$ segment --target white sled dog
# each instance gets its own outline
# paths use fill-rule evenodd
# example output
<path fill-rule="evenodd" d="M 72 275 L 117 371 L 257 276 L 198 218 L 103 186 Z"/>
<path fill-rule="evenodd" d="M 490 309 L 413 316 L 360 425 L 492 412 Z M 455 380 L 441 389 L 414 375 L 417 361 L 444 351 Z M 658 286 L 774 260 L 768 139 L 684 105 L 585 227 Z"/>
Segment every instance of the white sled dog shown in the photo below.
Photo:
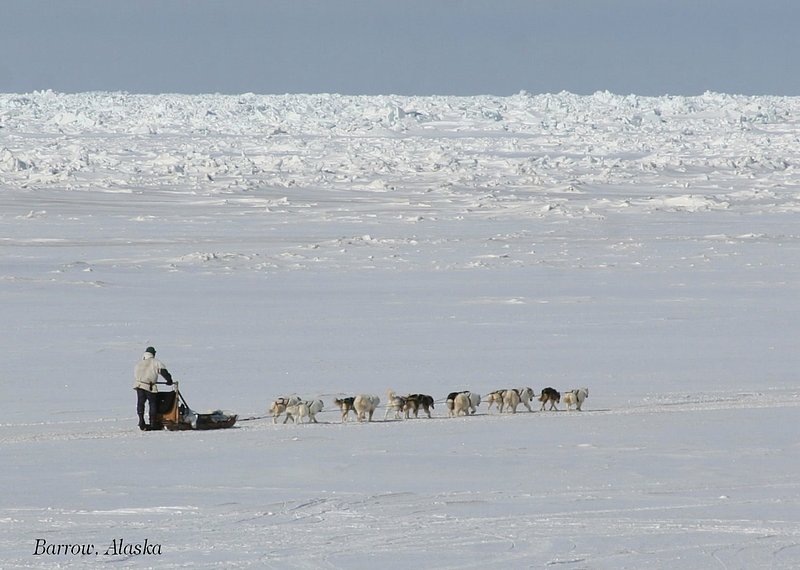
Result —
<path fill-rule="evenodd" d="M 303 418 L 310 418 L 310 410 L 307 402 L 300 401 L 298 403 L 286 406 L 284 424 L 286 424 L 290 419 L 296 424 L 303 423 Z"/>
<path fill-rule="evenodd" d="M 378 395 L 364 394 L 359 394 L 354 398 L 353 407 L 356 413 L 359 422 L 363 422 L 364 420 L 371 421 L 376 408 L 380 402 Z"/>
<path fill-rule="evenodd" d="M 516 414 L 516 409 L 521 402 L 529 411 L 532 411 L 530 404 L 534 397 L 533 389 L 526 387 L 520 388 L 497 390 L 492 392 L 487 396 L 488 408 L 491 409 L 492 405 L 496 404 L 501 414 L 505 410 Z"/>
<path fill-rule="evenodd" d="M 486 401 L 488 404 L 488 410 L 490 411 L 493 405 L 497 405 L 498 409 L 502 414 L 503 406 L 503 395 L 506 390 L 504 389 L 500 389 L 489 393 L 486 397 Z"/>
<path fill-rule="evenodd" d="M 507 412 L 508 411 L 515 414 L 517 410 L 517 408 L 521 401 L 519 392 L 515 389 L 504 390 L 503 396 L 503 400 L 500 406 L 500 411 L 502 414 L 504 406 Z"/>
<path fill-rule="evenodd" d="M 402 413 L 405 407 L 406 401 L 405 397 L 397 396 L 393 390 L 389 389 L 387 392 L 387 405 L 384 419 L 385 421 L 393 410 L 395 419 L 402 419 Z"/>
<path fill-rule="evenodd" d="M 273 417 L 273 423 L 277 423 L 278 418 L 286 411 L 287 406 L 299 404 L 300 400 L 297 396 L 293 396 L 289 397 L 281 397 L 272 402 L 270 409 L 270 412 Z"/>
<path fill-rule="evenodd" d="M 478 394 L 467 391 L 468 392 L 463 392 L 457 395 L 454 400 L 452 413 L 454 416 L 463 415 L 474 415 L 481 401 L 480 395 Z"/>
<path fill-rule="evenodd" d="M 529 412 L 533 411 L 530 404 L 533 400 L 535 396 L 532 388 L 528 387 L 518 388 L 517 390 L 520 399 L 520 403 L 526 407 Z"/>
<path fill-rule="evenodd" d="M 569 411 L 574 404 L 577 411 L 581 411 L 581 408 L 589 393 L 588 388 L 578 388 L 580 389 L 575 389 L 565 392 L 562 398 L 563 403 L 564 403 Z"/>
<path fill-rule="evenodd" d="M 471 415 L 477 414 L 477 409 L 481 403 L 481 395 L 477 393 L 469 392 L 469 399 L 470 411 Z"/>
<path fill-rule="evenodd" d="M 468 415 L 475 414 L 481 402 L 481 395 L 467 391 L 461 391 L 459 392 L 452 392 L 447 396 L 446 403 L 448 410 L 448 416 L 452 417 L 460 415 Z"/>
<path fill-rule="evenodd" d="M 303 418 L 307 418 L 306 423 L 318 423 L 316 419 L 316 414 L 323 410 L 324 406 L 323 400 L 316 399 L 312 400 L 299 400 L 292 404 L 287 404 L 285 411 L 286 416 L 284 420 L 284 424 L 291 420 L 296 424 L 303 423 Z"/>

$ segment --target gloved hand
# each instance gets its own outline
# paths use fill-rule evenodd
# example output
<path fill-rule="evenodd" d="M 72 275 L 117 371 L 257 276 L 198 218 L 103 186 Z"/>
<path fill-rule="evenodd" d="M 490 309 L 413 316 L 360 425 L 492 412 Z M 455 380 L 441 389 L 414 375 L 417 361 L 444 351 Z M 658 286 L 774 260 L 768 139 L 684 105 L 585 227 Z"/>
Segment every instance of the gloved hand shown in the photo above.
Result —
<path fill-rule="evenodd" d="M 171 378 L 166 381 L 166 385 L 169 386 L 173 385 L 173 381 L 172 378 Z"/>

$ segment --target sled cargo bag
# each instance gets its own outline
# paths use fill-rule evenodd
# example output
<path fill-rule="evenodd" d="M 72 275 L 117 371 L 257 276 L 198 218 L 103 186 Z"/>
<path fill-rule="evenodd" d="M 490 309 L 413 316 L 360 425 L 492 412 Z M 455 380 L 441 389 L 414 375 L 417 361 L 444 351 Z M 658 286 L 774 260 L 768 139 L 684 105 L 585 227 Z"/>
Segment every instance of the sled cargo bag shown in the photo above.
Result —
<path fill-rule="evenodd" d="M 217 410 L 212 412 L 199 414 L 190 409 L 179 391 L 177 381 L 172 386 L 173 390 L 168 392 L 161 392 L 157 393 L 158 419 L 159 425 L 156 429 L 166 428 L 171 431 L 180 430 L 200 430 L 219 429 L 232 427 L 238 419 L 238 415 Z"/>
<path fill-rule="evenodd" d="M 220 410 L 217 410 L 211 413 L 197 414 L 197 418 L 194 429 L 202 430 L 228 428 L 234 425 L 238 417 L 238 415 L 226 413 Z"/>

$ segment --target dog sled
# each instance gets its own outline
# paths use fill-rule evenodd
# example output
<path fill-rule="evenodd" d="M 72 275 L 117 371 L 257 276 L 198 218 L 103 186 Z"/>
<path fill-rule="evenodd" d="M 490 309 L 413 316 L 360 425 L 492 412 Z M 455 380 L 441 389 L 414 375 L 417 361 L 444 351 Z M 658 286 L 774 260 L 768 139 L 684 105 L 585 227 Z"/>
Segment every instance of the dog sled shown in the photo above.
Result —
<path fill-rule="evenodd" d="M 187 430 L 205 430 L 231 428 L 236 422 L 239 416 L 219 410 L 208 413 L 197 413 L 188 406 L 179 389 L 179 382 L 173 382 L 171 391 L 157 393 L 157 402 L 158 410 L 156 430 L 165 428 L 170 431 Z"/>

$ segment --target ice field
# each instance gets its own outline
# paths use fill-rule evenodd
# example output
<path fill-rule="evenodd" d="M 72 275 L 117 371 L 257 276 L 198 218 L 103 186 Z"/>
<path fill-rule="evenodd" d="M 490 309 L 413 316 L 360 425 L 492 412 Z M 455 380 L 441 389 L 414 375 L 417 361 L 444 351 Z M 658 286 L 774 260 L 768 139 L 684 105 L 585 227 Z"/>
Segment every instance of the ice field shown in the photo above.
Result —
<path fill-rule="evenodd" d="M 0 94 L 0 304 L 5 322 L 0 519 L 1 568 L 434 568 L 795 568 L 800 566 L 800 508 L 797 357 L 800 280 L 800 98 L 718 95 L 649 98 L 601 93 L 465 97 L 68 94 Z M 136 427 L 132 369 L 147 345 L 153 345 L 195 410 L 232 409 L 241 419 L 233 429 L 202 432 L 140 432 Z M 454 389 L 478 392 L 522 386 L 591 389 L 583 411 L 499 413 L 482 405 L 474 417 L 448 418 L 443 400 Z M 383 404 L 371 423 L 341 422 L 333 398 L 373 392 L 385 402 L 387 389 L 435 397 L 434 418 L 384 421 Z M 317 425 L 274 424 L 266 415 L 272 399 L 293 394 L 326 402 Z M 140 545 L 146 540 L 161 553 L 114 552 L 120 544 Z M 79 546 L 66 554 L 37 553 L 45 545 Z"/>

